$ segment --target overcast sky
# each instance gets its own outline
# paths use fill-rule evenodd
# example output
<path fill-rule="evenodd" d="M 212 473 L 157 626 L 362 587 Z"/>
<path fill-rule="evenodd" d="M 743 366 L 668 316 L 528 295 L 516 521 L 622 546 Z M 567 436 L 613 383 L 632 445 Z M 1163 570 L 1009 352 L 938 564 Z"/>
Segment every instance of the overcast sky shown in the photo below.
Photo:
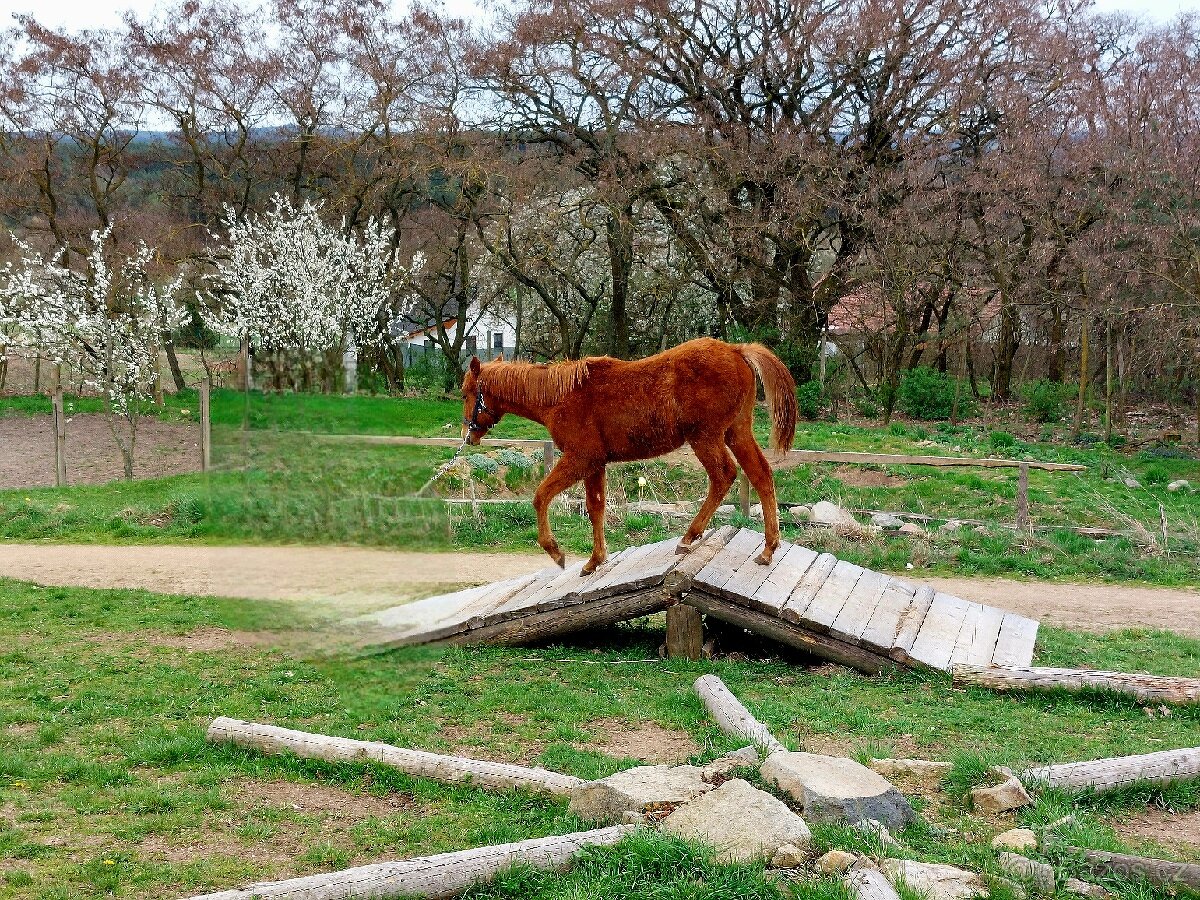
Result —
<path fill-rule="evenodd" d="M 13 13 L 34 13 L 43 23 L 55 26 L 84 27 L 111 26 L 119 22 L 119 11 L 128 8 L 143 14 L 157 5 L 156 0 L 128 0 L 112 3 L 98 0 L 0 0 L 0 23 L 7 25 Z M 1097 8 L 1104 10 L 1124 10 L 1136 15 L 1159 20 L 1169 19 L 1181 10 L 1200 10 L 1200 0 L 1097 0 Z M 458 15 L 468 14 L 477 7 L 473 0 L 446 0 L 446 8 Z"/>

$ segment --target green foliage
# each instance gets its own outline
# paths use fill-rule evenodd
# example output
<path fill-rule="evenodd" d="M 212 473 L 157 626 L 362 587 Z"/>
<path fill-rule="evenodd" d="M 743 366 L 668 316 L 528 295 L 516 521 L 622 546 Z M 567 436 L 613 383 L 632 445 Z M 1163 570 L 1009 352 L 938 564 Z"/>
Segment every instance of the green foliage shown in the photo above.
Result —
<path fill-rule="evenodd" d="M 1148 484 L 1158 486 L 1164 486 L 1171 481 L 1171 474 L 1166 468 L 1160 465 L 1152 465 L 1145 469 L 1142 476 L 1144 481 Z"/>
<path fill-rule="evenodd" d="M 498 450 L 495 455 L 497 462 L 502 465 L 525 472 L 533 469 L 535 465 L 535 461 L 523 453 L 513 448 L 504 447 Z"/>
<path fill-rule="evenodd" d="M 404 373 L 405 387 L 432 394 L 441 394 L 451 389 L 454 378 L 454 372 L 444 354 L 437 348 L 428 348 L 421 352 L 415 353 L 410 364 L 405 367 Z"/>
<path fill-rule="evenodd" d="M 905 372 L 899 386 L 898 397 L 898 407 L 902 412 L 916 419 L 940 420 L 949 419 L 953 410 L 956 381 L 947 374 L 928 367 L 918 367 Z M 959 415 L 969 415 L 970 396 L 961 391 Z"/>
<path fill-rule="evenodd" d="M 1071 387 L 1046 379 L 1040 379 L 1023 384 L 1019 390 L 1024 401 L 1023 411 L 1030 420 L 1039 423 L 1053 423 L 1061 421 L 1065 416 L 1071 393 Z"/>
<path fill-rule="evenodd" d="M 480 475 L 495 475 L 499 470 L 499 463 L 491 457 L 485 454 L 480 453 L 478 454 L 472 454 L 467 457 L 468 461 L 473 473 Z"/>
<path fill-rule="evenodd" d="M 1012 434 L 1003 431 L 993 430 L 988 434 L 988 443 L 991 448 L 996 449 L 1010 449 L 1016 446 L 1017 440 Z"/>
<path fill-rule="evenodd" d="M 866 418 L 875 418 L 879 416 L 881 411 L 879 404 L 875 397 L 869 394 L 860 394 L 854 398 L 853 403 L 856 411 L 860 415 Z"/>
<path fill-rule="evenodd" d="M 799 386 L 796 391 L 798 406 L 801 417 L 809 421 L 815 421 L 821 418 L 822 411 L 829 405 L 819 382 L 815 381 L 809 381 Z"/>

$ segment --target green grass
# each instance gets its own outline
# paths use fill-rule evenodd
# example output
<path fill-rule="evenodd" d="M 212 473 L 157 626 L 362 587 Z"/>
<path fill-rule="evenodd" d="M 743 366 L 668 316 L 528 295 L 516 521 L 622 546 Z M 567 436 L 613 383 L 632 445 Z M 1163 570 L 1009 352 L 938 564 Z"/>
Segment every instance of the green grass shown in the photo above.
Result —
<path fill-rule="evenodd" d="M 872 678 L 829 666 L 813 668 L 766 645 L 746 644 L 740 661 L 660 662 L 661 619 L 646 620 L 579 637 L 566 644 L 528 648 L 422 649 L 349 660 L 317 652 L 324 623 L 307 621 L 290 605 L 119 591 L 47 588 L 0 580 L 0 898 L 175 896 L 295 874 L 566 832 L 582 827 L 561 801 L 417 780 L 375 765 L 318 763 L 205 743 L 204 726 L 217 714 L 444 752 L 523 762 L 594 779 L 635 763 L 605 751 L 605 736 L 626 727 L 653 725 L 690 736 L 698 763 L 738 745 L 714 726 L 690 688 L 697 675 L 714 671 L 788 746 L 842 753 L 966 760 L 972 753 L 1010 766 L 1200 745 L 1200 708 L 1151 719 L 1129 699 L 1072 695 L 999 695 L 908 672 Z M 569 874 L 514 873 L 475 897 L 777 897 L 760 866 L 717 866 L 702 848 L 647 835 L 587 855 Z M 1148 802 L 1183 810 L 1200 807 L 1200 791 L 1195 784 L 1094 798 L 1048 792 L 1018 820 L 1037 825 L 1073 811 L 1079 818 L 1043 856 L 1057 861 L 1065 842 L 1177 855 L 1182 851 L 1120 840 L 1111 825 Z M 1200 642 L 1148 631 L 1089 636 L 1045 628 L 1037 662 L 1087 659 L 1099 666 L 1164 673 L 1196 672 Z M 905 855 L 998 871 L 986 840 L 1013 822 L 983 820 L 952 794 L 903 833 Z M 857 846 L 867 837 L 818 824 L 814 847 Z M 817 879 L 797 885 L 806 900 L 846 900 L 836 883 Z M 1167 896 L 1128 885 L 1115 885 L 1129 899 Z M 209 649 L 189 650 L 189 636 L 200 633 Z"/>

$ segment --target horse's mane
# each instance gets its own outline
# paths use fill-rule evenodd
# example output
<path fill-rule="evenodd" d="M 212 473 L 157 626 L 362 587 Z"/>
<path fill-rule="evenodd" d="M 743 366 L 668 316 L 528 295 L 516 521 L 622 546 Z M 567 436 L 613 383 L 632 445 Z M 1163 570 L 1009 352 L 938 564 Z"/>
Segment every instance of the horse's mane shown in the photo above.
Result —
<path fill-rule="evenodd" d="M 551 364 L 536 364 L 524 362 L 493 362 L 484 367 L 482 377 L 489 392 L 502 399 L 519 402 L 524 401 L 540 406 L 547 406 L 558 402 L 563 396 L 582 384 L 588 376 L 588 359 Z"/>

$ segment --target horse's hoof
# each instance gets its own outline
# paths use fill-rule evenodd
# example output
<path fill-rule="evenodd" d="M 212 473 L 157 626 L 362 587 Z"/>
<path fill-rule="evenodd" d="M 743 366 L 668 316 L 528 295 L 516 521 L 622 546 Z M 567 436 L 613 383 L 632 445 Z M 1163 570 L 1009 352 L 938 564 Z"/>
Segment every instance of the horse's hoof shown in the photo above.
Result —
<path fill-rule="evenodd" d="M 766 566 L 770 564 L 772 560 L 774 551 L 768 551 L 764 550 L 755 560 L 757 564 Z"/>
<path fill-rule="evenodd" d="M 590 560 L 581 568 L 581 576 L 586 576 L 591 574 L 597 570 L 602 565 L 605 560 L 601 559 L 599 560 Z"/>
<path fill-rule="evenodd" d="M 556 550 L 556 552 L 550 554 L 554 562 L 561 568 L 565 569 L 565 563 L 566 555 L 560 550 Z"/>

